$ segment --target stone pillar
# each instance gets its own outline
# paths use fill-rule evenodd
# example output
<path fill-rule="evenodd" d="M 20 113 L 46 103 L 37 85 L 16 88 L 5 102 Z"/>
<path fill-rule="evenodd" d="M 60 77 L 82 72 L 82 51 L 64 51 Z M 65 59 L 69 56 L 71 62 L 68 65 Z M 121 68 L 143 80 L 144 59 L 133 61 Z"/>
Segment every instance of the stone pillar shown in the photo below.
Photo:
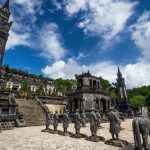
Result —
<path fill-rule="evenodd" d="M 74 113 L 75 105 L 74 107 L 75 104 L 73 98 L 72 101 L 72 113 Z"/>
<path fill-rule="evenodd" d="M 108 100 L 105 101 L 106 108 L 106 112 L 108 112 Z"/>

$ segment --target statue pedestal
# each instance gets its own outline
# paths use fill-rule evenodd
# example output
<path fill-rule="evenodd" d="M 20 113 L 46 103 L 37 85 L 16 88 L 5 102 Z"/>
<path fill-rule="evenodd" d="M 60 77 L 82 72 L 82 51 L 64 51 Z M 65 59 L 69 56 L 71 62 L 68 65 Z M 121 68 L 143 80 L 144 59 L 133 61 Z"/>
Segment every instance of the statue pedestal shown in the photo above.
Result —
<path fill-rule="evenodd" d="M 129 144 L 127 145 L 120 150 L 135 150 L 134 144 Z M 148 149 L 146 150 L 150 150 L 150 145 L 148 145 Z M 142 150 L 145 150 L 143 147 Z"/>
<path fill-rule="evenodd" d="M 89 141 L 96 142 L 105 141 L 105 138 L 101 136 L 90 136 L 85 139 Z"/>
<path fill-rule="evenodd" d="M 53 134 L 58 134 L 58 131 L 53 131 Z"/>
<path fill-rule="evenodd" d="M 114 146 L 119 147 L 123 147 L 129 144 L 129 142 L 125 140 L 119 139 L 110 139 L 106 141 L 105 140 L 105 144 Z"/>
<path fill-rule="evenodd" d="M 74 138 L 78 138 L 78 139 L 82 138 L 82 135 L 80 134 L 74 134 L 70 136 L 70 137 Z"/>

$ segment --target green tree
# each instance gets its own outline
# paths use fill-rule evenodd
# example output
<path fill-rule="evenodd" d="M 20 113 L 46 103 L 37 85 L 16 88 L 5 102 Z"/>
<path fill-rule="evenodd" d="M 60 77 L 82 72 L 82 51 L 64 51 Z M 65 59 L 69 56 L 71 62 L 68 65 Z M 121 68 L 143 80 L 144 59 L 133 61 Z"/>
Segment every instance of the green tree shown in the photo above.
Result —
<path fill-rule="evenodd" d="M 100 82 L 103 90 L 107 91 L 111 91 L 113 89 L 112 85 L 109 81 L 102 78 L 102 77 L 98 78 L 100 79 Z"/>
<path fill-rule="evenodd" d="M 134 108 L 143 107 L 145 106 L 145 97 L 141 95 L 137 95 L 133 97 L 130 99 L 131 104 Z"/>
<path fill-rule="evenodd" d="M 39 88 L 38 95 L 41 96 L 45 96 L 44 88 L 42 84 Z"/>
<path fill-rule="evenodd" d="M 145 100 L 146 105 L 150 110 L 150 92 L 148 92 L 148 93 Z"/>
<path fill-rule="evenodd" d="M 31 92 L 31 87 L 28 80 L 27 79 L 23 79 L 21 83 L 21 85 L 20 92 L 21 96 L 26 97 L 30 96 Z"/>
<path fill-rule="evenodd" d="M 112 103 L 115 102 L 117 103 L 115 104 L 119 104 L 119 102 L 120 98 L 119 98 L 118 94 L 117 94 L 113 91 L 111 91 L 110 98 L 110 99 Z"/>
<path fill-rule="evenodd" d="M 61 78 L 54 80 L 54 84 L 56 88 L 57 93 L 59 91 L 60 92 L 64 92 L 65 93 L 73 89 L 74 86 L 75 88 L 76 84 L 76 80 L 71 80 L 67 79 L 65 80 Z"/>

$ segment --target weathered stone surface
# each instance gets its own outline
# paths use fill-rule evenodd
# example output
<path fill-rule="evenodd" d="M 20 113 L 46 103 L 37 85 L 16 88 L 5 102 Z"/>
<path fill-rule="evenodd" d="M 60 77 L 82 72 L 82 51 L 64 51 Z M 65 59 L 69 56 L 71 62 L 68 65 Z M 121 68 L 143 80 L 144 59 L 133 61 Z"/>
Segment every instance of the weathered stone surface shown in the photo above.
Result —
<path fill-rule="evenodd" d="M 85 139 L 89 141 L 96 142 L 105 141 L 105 138 L 100 136 L 90 136 Z"/>
<path fill-rule="evenodd" d="M 115 146 L 109 145 L 104 144 L 104 142 L 96 142 L 88 141 L 83 138 L 79 139 L 73 138 L 69 136 L 61 136 L 57 134 L 53 134 L 46 132 L 41 132 L 42 129 L 45 129 L 45 126 L 36 126 L 36 127 L 16 128 L 13 130 L 9 131 L 5 130 L 0 133 L 0 149 L 3 150 L 120 150 L 120 148 Z M 131 119 L 124 121 L 121 126 L 126 129 L 122 131 L 121 130 L 120 137 L 122 139 L 126 139 L 131 143 L 133 143 L 132 123 Z M 109 127 L 109 123 L 102 123 L 102 125 L 103 129 L 98 130 L 97 136 L 98 135 L 102 136 L 107 140 L 111 138 L 111 136 L 108 131 Z M 90 136 L 91 134 L 89 127 L 88 123 L 86 128 L 81 128 L 81 133 Z M 74 124 L 70 124 L 69 128 L 68 129 L 69 132 L 75 133 L 74 126 Z M 63 131 L 63 129 L 62 124 L 59 124 L 58 129 L 58 130 Z M 53 129 L 52 125 L 51 127 L 50 125 L 50 129 Z M 149 139 L 149 144 L 150 142 L 150 137 Z"/>
<path fill-rule="evenodd" d="M 129 144 L 129 142 L 125 140 L 119 139 L 113 140 L 115 139 L 110 139 L 106 141 L 105 140 L 105 144 L 106 144 L 118 147 L 124 147 L 124 146 Z"/>

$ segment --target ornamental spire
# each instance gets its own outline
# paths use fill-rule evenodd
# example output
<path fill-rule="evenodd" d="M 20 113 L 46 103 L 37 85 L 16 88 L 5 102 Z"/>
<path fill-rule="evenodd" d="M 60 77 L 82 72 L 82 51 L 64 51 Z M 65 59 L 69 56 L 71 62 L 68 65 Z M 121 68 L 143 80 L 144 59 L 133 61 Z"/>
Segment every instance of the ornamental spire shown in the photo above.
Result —
<path fill-rule="evenodd" d="M 3 6 L 2 8 L 4 8 L 8 10 L 9 12 L 9 6 L 10 0 L 6 0 L 6 1 Z"/>
<path fill-rule="evenodd" d="M 120 76 L 122 76 L 122 74 L 118 66 L 118 71 L 117 75 Z"/>

